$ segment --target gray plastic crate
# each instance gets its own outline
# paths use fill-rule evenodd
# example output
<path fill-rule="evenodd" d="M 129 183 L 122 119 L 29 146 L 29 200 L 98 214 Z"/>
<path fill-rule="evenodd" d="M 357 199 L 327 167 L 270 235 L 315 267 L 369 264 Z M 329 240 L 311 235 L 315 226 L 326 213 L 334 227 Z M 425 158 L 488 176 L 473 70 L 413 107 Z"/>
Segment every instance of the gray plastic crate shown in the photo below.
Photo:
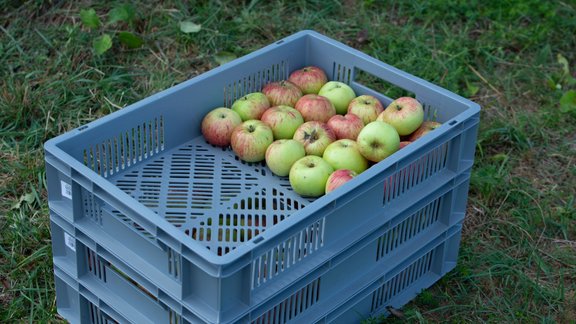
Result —
<path fill-rule="evenodd" d="M 191 322 L 252 322 L 289 297 L 308 288 L 316 279 L 320 279 L 318 301 L 329 303 L 338 293 L 331 283 L 342 276 L 360 278 L 372 271 L 383 273 L 415 254 L 425 244 L 439 239 L 463 220 L 467 198 L 469 173 L 472 166 L 479 120 L 479 105 L 399 70 L 315 32 L 303 31 L 51 140 L 45 144 L 48 191 L 53 233 L 53 246 L 59 313 L 74 322 L 89 322 L 90 312 L 122 321 L 138 321 L 153 313 L 156 322 L 176 318 Z M 359 94 L 372 94 L 387 104 L 392 100 L 356 80 L 356 75 L 367 74 L 413 93 L 424 105 L 427 113 L 444 124 L 438 129 L 372 167 L 333 193 L 314 200 L 301 198 L 291 190 L 287 179 L 273 176 L 263 163 L 243 163 L 230 150 L 213 147 L 203 140 L 199 127 L 203 116 L 213 108 L 230 104 L 245 93 L 257 91 L 268 81 L 286 79 L 290 71 L 307 65 L 316 65 L 327 71 L 330 79 L 346 82 Z M 91 259 L 99 260 L 104 273 L 110 273 L 114 281 L 95 280 Z M 458 252 L 458 241 L 450 242 L 450 250 Z M 365 268 L 358 267 L 358 262 L 367 262 Z M 454 266 L 455 257 L 446 264 Z"/>

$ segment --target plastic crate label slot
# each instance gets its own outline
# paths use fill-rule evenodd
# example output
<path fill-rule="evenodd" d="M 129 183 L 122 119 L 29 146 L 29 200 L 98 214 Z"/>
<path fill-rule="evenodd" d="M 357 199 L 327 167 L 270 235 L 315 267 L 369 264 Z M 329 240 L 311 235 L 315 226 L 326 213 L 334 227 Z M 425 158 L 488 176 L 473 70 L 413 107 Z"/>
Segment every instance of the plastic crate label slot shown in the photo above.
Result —
<path fill-rule="evenodd" d="M 432 262 L 434 259 L 436 249 L 434 249 L 415 261 L 402 271 L 389 280 L 384 283 L 372 293 L 371 313 L 377 312 L 391 300 L 395 296 L 402 292 L 432 270 Z"/>
<path fill-rule="evenodd" d="M 255 324 L 275 324 L 286 323 L 297 319 L 298 315 L 299 315 L 315 304 L 320 301 L 320 278 L 316 279 L 265 312 L 250 323 Z"/>
<path fill-rule="evenodd" d="M 394 173 L 384 180 L 384 189 L 383 204 L 387 205 L 399 197 L 405 194 L 424 181 L 443 171 L 446 167 L 449 154 L 449 143 L 445 143 L 428 152 L 427 154 L 398 171 Z"/>
<path fill-rule="evenodd" d="M 252 262 L 252 289 L 257 288 L 276 277 L 280 274 L 304 259 L 306 257 L 323 247 L 325 243 L 324 238 L 325 218 L 323 218 L 307 226 L 301 231 L 262 254 Z"/>

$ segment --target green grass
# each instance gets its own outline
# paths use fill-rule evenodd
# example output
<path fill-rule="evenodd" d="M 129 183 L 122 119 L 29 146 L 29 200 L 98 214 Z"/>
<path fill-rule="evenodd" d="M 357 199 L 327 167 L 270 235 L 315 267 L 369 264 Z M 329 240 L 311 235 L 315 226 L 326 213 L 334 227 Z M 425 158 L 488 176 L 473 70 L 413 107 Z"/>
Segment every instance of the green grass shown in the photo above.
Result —
<path fill-rule="evenodd" d="M 353 1 L 288 1 L 269 4 L 263 1 L 201 2 L 186 4 L 173 1 L 136 3 L 136 20 L 132 25 L 118 24 L 91 31 L 81 25 L 79 10 L 93 8 L 104 22 L 111 5 L 104 1 L 92 2 L 30 0 L 1 2 L 0 12 L 0 323 L 59 321 L 56 315 L 46 188 L 42 142 L 217 66 L 215 56 L 225 51 L 238 57 L 302 29 L 313 29 L 359 49 L 379 59 L 480 103 L 483 109 L 458 267 L 402 309 L 410 322 L 520 322 L 567 323 L 576 319 L 576 108 L 559 105 L 564 94 L 576 90 L 576 5 L 570 1 Z M 146 40 L 143 47 L 129 50 L 116 42 L 102 57 L 92 51 L 93 39 L 104 32 L 113 34 L 118 30 L 130 30 Z M 199 33 L 183 34 L 177 26 L 184 19 L 203 25 Z M 564 67 L 558 58 L 566 58 L 568 66 Z M 375 317 L 366 322 L 380 322 Z"/>

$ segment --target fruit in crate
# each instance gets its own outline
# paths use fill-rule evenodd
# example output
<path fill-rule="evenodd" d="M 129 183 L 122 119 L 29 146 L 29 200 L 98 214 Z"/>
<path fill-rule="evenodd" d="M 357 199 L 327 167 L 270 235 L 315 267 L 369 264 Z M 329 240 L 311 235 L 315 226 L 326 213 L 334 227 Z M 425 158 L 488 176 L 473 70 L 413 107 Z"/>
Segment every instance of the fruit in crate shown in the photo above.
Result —
<path fill-rule="evenodd" d="M 425 135 L 437 128 L 441 126 L 441 123 L 432 121 L 424 121 L 418 129 L 410 135 L 409 140 L 412 141 L 412 142 Z"/>
<path fill-rule="evenodd" d="M 411 143 L 411 141 L 401 141 L 399 144 L 399 149 L 401 149 L 405 147 Z"/>
<path fill-rule="evenodd" d="M 321 196 L 325 193 L 326 183 L 331 173 L 334 171 L 330 164 L 318 156 L 310 155 L 311 156 L 306 156 L 296 161 L 291 168 L 289 174 L 289 181 L 293 190 L 299 195 L 307 197 L 317 197 Z"/>
<path fill-rule="evenodd" d="M 303 94 L 299 87 L 289 81 L 282 81 L 274 82 L 266 84 L 263 88 L 261 92 L 265 94 L 269 101 L 271 106 L 285 105 L 293 107 Z"/>
<path fill-rule="evenodd" d="M 290 169 L 295 162 L 306 155 L 304 147 L 301 143 L 292 139 L 281 139 L 275 141 L 267 147 L 265 158 L 268 168 L 276 175 L 281 176 L 288 176 Z"/>
<path fill-rule="evenodd" d="M 348 139 L 341 139 L 330 144 L 325 150 L 322 157 L 336 170 L 343 169 L 348 169 L 354 171 L 358 174 L 360 174 L 368 168 L 368 161 L 360 152 L 356 141 Z"/>
<path fill-rule="evenodd" d="M 273 142 L 273 133 L 269 126 L 258 120 L 248 120 L 236 127 L 233 131 L 231 137 L 231 145 L 233 150 L 240 159 L 247 162 L 258 162 L 264 160 L 267 147 Z"/>
<path fill-rule="evenodd" d="M 293 138 L 296 129 L 304 123 L 304 120 L 299 111 L 291 107 L 283 105 L 272 107 L 265 111 L 261 118 L 261 121 L 268 125 L 272 130 L 275 139 L 289 139 Z"/>
<path fill-rule="evenodd" d="M 364 124 L 360 118 L 356 115 L 349 113 L 343 116 L 341 115 L 336 115 L 330 118 L 327 123 L 328 127 L 333 131 L 338 139 L 350 139 L 355 140 L 360 132 L 364 126 Z"/>
<path fill-rule="evenodd" d="M 381 103 L 378 99 L 372 96 L 368 95 L 362 95 L 357 97 L 350 102 L 348 106 L 347 112 L 354 114 L 361 118 L 365 126 L 372 121 L 375 121 L 379 114 L 383 112 L 384 108 Z"/>
<path fill-rule="evenodd" d="M 401 97 L 391 102 L 383 112 L 378 116 L 378 120 L 385 122 L 393 126 L 401 136 L 409 135 L 418 129 L 422 123 L 424 118 L 424 113 L 422 105 L 416 99 L 409 97 Z"/>
<path fill-rule="evenodd" d="M 255 92 L 246 95 L 238 99 L 232 104 L 231 109 L 237 112 L 243 121 L 254 119 L 260 119 L 262 115 L 270 106 L 270 104 L 267 98 L 263 93 L 259 92 Z"/>
<path fill-rule="evenodd" d="M 357 141 L 360 153 L 367 159 L 374 162 L 378 162 L 381 161 L 395 152 L 399 149 L 400 138 L 394 127 L 382 121 L 374 121 L 364 127 L 358 136 Z"/>
<path fill-rule="evenodd" d="M 345 183 L 351 180 L 358 175 L 357 173 L 351 170 L 344 169 L 340 169 L 333 172 L 329 177 L 327 181 L 325 190 L 326 194 L 331 192 Z"/>
<path fill-rule="evenodd" d="M 300 98 L 297 102 L 294 108 L 298 110 L 301 114 L 305 121 L 317 121 L 325 123 L 333 116 L 336 114 L 335 108 L 331 101 L 324 97 L 314 94 L 307 94 Z"/>
<path fill-rule="evenodd" d="M 342 115 L 346 114 L 348 107 L 349 103 L 356 97 L 356 95 L 352 88 L 346 84 L 338 81 L 329 81 L 321 88 L 318 94 L 327 98 L 331 101 L 335 108 L 337 113 Z"/>
<path fill-rule="evenodd" d="M 309 66 L 292 72 L 290 75 L 288 80 L 298 86 L 302 90 L 303 94 L 318 94 L 318 93 L 322 86 L 328 82 L 327 77 L 324 71 L 318 67 L 313 66 Z"/>
<path fill-rule="evenodd" d="M 328 124 L 315 121 L 310 121 L 303 124 L 296 130 L 293 139 L 303 144 L 307 155 L 315 155 L 321 157 L 328 145 L 336 140 L 336 137 L 334 133 L 327 125 Z"/>
<path fill-rule="evenodd" d="M 211 110 L 203 119 L 201 125 L 201 131 L 207 142 L 213 145 L 223 147 L 230 145 L 232 132 L 238 126 L 242 123 L 241 117 L 234 111 L 228 108 L 222 107 Z"/>

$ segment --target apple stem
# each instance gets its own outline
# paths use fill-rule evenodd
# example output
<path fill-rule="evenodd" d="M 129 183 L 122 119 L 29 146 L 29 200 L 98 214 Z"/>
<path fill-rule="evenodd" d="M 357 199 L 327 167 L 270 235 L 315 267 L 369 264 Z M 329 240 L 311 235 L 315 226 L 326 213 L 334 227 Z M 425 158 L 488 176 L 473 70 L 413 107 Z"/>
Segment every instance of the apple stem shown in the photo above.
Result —
<path fill-rule="evenodd" d="M 396 109 L 399 111 L 402 110 L 402 106 L 400 105 L 396 105 Z"/>

